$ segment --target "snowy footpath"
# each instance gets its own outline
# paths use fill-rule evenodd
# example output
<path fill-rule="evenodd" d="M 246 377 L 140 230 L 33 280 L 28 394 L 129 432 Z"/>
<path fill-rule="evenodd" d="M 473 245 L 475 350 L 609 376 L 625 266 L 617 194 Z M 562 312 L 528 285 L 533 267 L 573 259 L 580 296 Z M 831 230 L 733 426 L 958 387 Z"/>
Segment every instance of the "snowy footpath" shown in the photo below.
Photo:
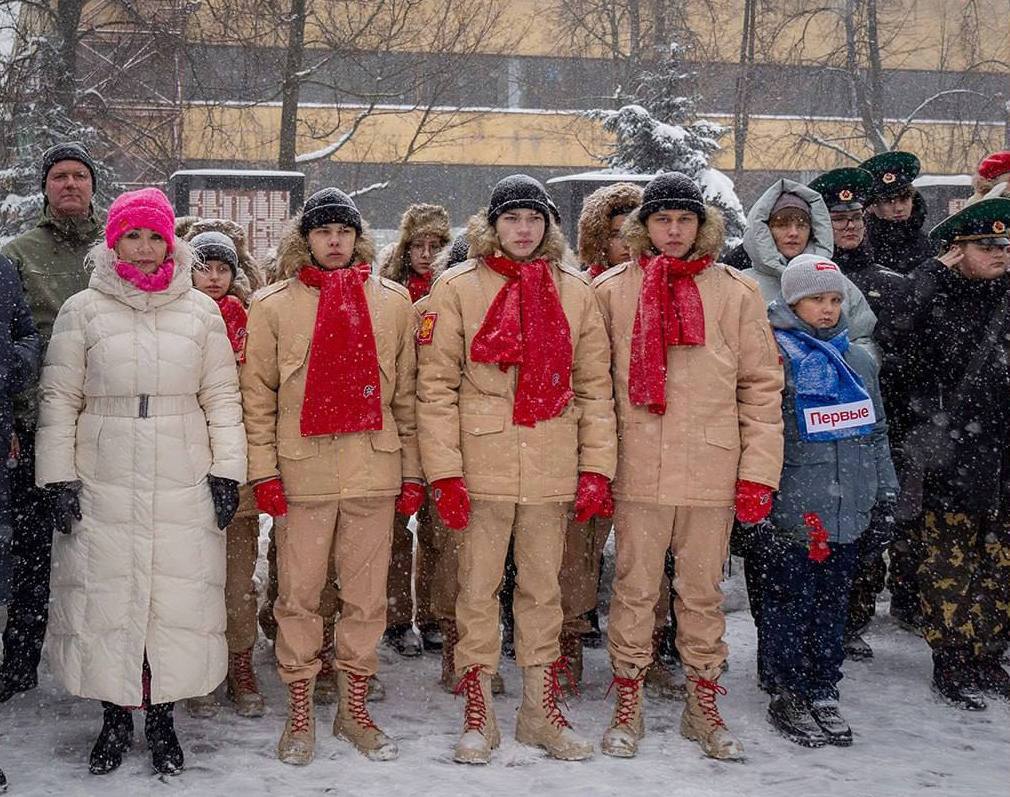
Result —
<path fill-rule="evenodd" d="M 929 689 L 930 660 L 925 643 L 893 625 L 882 603 L 867 638 L 877 654 L 871 662 L 846 663 L 842 706 L 853 727 L 856 741 L 850 749 L 804 750 L 774 735 L 765 721 L 766 700 L 755 684 L 754 630 L 747 612 L 734 612 L 727 617 L 731 667 L 722 680 L 730 694 L 721 700 L 724 716 L 746 745 L 746 763 L 723 763 L 707 759 L 677 731 L 681 704 L 647 700 L 647 737 L 636 760 L 618 760 L 599 755 L 587 762 L 558 763 L 512 740 L 521 687 L 514 661 L 502 666 L 508 694 L 495 701 L 504 739 L 491 765 L 483 768 L 454 765 L 450 753 L 460 725 L 461 702 L 436 686 L 440 659 L 434 654 L 408 661 L 382 649 L 382 674 L 389 692 L 384 702 L 370 705 L 377 722 L 400 741 L 400 759 L 389 763 L 370 763 L 329 733 L 335 707 L 321 706 L 317 716 L 317 759 L 304 769 L 279 764 L 274 747 L 283 725 L 284 695 L 271 665 L 271 651 L 261 639 L 256 655 L 270 708 L 264 719 L 241 719 L 225 706 L 214 720 L 196 720 L 177 709 L 179 735 L 186 754 L 186 770 L 180 777 L 161 779 L 152 774 L 139 719 L 134 746 L 120 770 L 102 778 L 87 774 L 87 756 L 102 721 L 100 704 L 68 697 L 45 671 L 39 688 L 0 706 L 0 763 L 11 782 L 9 795 L 100 795 L 110 797 L 173 793 L 191 795 L 336 795 L 359 796 L 459 795 L 560 797 L 564 795 L 654 795 L 696 797 L 827 797 L 912 797 L 919 794 L 1006 797 L 1010 794 L 1010 706 L 998 703 L 975 715 L 940 705 Z M 610 715 L 613 697 L 603 701 L 609 680 L 605 650 L 586 650 L 587 681 L 582 696 L 569 700 L 569 715 L 576 729 L 598 741 Z"/>

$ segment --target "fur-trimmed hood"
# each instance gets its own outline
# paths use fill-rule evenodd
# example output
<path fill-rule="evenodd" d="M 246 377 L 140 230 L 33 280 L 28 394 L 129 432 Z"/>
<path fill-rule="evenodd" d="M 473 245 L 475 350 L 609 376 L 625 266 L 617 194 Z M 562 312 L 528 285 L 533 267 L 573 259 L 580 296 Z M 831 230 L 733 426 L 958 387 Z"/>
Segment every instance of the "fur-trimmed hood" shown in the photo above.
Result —
<path fill-rule="evenodd" d="M 442 248 L 452 240 L 448 211 L 443 206 L 432 204 L 412 204 L 404 213 L 401 219 L 397 241 L 389 255 L 382 263 L 380 269 L 380 275 L 405 285 L 410 275 L 409 248 L 412 241 L 423 235 L 433 235 L 440 238 Z"/>
<path fill-rule="evenodd" d="M 719 208 L 706 204 L 706 221 L 700 225 L 694 246 L 685 259 L 695 259 L 706 256 L 717 259 L 724 245 L 725 239 L 725 221 Z M 648 233 L 647 227 L 638 217 L 638 207 L 629 213 L 621 232 L 631 252 L 631 259 L 636 262 L 641 254 L 656 253 Z"/>
<path fill-rule="evenodd" d="M 604 186 L 591 193 L 584 201 L 578 224 L 578 256 L 583 266 L 588 267 L 595 264 L 607 265 L 607 256 L 611 217 L 615 210 L 636 208 L 641 205 L 643 191 L 640 186 L 625 182 Z"/>
<path fill-rule="evenodd" d="M 469 218 L 465 235 L 469 242 L 468 259 L 493 255 L 502 248 L 494 227 L 487 222 L 487 209 L 482 209 Z M 560 265 L 565 257 L 566 241 L 557 224 L 552 219 L 547 227 L 543 241 L 528 260 L 544 259 L 556 265 Z M 433 272 L 436 277 L 446 269 L 448 258 L 437 258 L 433 266 Z"/>
<path fill-rule="evenodd" d="M 248 246 L 245 231 L 237 222 L 225 219 L 204 219 L 185 217 L 188 222 L 181 237 L 188 242 L 201 233 L 212 231 L 219 232 L 227 236 L 233 242 L 238 256 L 239 271 L 229 291 L 245 303 L 251 294 L 266 284 L 266 278 L 262 269 L 253 257 Z M 178 220 L 175 231 L 180 236 Z"/>
<path fill-rule="evenodd" d="M 301 234 L 299 229 L 302 216 L 301 211 L 288 222 L 283 231 L 277 247 L 275 272 L 272 280 L 277 282 L 294 277 L 304 265 L 311 263 L 311 254 L 307 241 Z M 375 256 L 375 245 L 368 224 L 363 224 L 362 232 L 357 238 L 352 255 L 352 263 L 373 263 Z"/>

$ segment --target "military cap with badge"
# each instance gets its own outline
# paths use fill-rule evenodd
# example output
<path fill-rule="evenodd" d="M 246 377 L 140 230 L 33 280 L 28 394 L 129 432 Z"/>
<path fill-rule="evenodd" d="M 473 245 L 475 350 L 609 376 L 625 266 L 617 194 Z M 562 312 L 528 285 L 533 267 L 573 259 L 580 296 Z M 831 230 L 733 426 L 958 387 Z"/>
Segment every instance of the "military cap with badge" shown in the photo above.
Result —
<path fill-rule="evenodd" d="M 913 181 L 920 173 L 921 165 L 919 158 L 910 152 L 894 151 L 878 154 L 860 164 L 859 168 L 869 172 L 874 180 L 868 197 L 870 204 L 880 200 L 896 197 L 909 193 L 913 188 Z"/>
<path fill-rule="evenodd" d="M 846 167 L 829 171 L 812 180 L 808 186 L 823 197 L 829 212 L 839 212 L 861 210 L 868 202 L 874 183 L 874 175 L 859 167 Z"/>
<path fill-rule="evenodd" d="M 967 206 L 935 226 L 928 235 L 931 239 L 942 244 L 946 248 L 958 243 L 972 243 L 985 247 L 1010 247 L 1010 238 L 1007 233 L 1010 228 L 1010 199 L 999 197 L 982 200 Z"/>

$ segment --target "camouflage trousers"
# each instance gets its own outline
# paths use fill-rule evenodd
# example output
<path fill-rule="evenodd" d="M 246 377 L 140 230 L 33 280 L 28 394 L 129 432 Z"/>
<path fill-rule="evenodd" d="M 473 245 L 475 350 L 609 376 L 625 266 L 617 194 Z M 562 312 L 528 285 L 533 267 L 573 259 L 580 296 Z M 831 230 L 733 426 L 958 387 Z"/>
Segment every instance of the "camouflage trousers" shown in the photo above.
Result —
<path fill-rule="evenodd" d="M 927 511 L 924 518 L 922 547 L 925 556 L 918 569 L 919 584 L 923 619 L 923 634 L 932 649 L 962 649 L 976 656 L 1001 648 L 1010 640 L 1010 521 L 963 513 Z"/>

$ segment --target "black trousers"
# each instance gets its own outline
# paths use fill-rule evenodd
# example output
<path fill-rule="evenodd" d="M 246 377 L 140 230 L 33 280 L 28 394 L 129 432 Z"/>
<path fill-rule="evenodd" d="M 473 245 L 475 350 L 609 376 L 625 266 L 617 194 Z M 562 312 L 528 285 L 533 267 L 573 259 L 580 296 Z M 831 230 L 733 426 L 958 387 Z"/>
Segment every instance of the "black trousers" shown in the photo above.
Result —
<path fill-rule="evenodd" d="M 21 453 L 17 467 L 10 472 L 11 517 L 13 532 L 11 564 L 11 594 L 8 609 L 8 622 L 3 636 L 4 659 L 0 672 L 0 680 L 9 685 L 28 688 L 35 684 L 48 618 L 53 521 L 43 491 L 35 486 L 35 457 L 34 432 L 18 431 Z"/>

